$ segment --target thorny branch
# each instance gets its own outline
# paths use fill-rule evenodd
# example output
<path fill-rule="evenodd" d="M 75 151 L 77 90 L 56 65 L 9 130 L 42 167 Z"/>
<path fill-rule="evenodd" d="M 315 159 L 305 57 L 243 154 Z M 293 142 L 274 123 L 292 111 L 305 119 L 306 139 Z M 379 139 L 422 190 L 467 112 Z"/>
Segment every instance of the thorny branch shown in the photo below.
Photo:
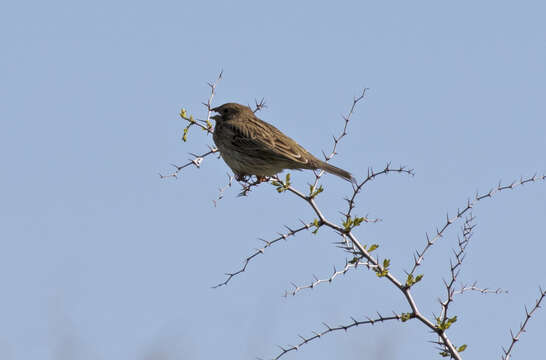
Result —
<path fill-rule="evenodd" d="M 333 136 L 333 146 L 331 152 L 327 156 L 323 151 L 323 155 L 326 162 L 330 161 L 337 153 L 337 148 L 338 144 L 347 134 L 347 130 L 349 122 L 359 102 L 363 100 L 368 89 L 369 88 L 364 88 L 361 93 L 358 97 L 354 97 L 351 107 L 347 115 L 343 115 L 344 122 L 344 126 L 341 133 L 338 137 Z M 319 170 L 321 171 L 315 172 L 315 179 L 312 189 L 315 190 L 319 180 L 325 174 L 324 170 Z"/>
<path fill-rule="evenodd" d="M 310 196 L 305 195 L 298 190 L 289 185 L 286 185 L 286 190 L 294 194 L 307 202 L 318 217 L 319 226 L 325 226 L 330 228 L 341 235 L 347 236 L 357 250 L 379 277 L 384 277 L 402 292 L 411 309 L 410 318 L 416 318 L 440 337 L 442 343 L 448 350 L 450 355 L 455 359 L 460 360 L 461 358 L 457 350 L 445 333 L 445 330 L 441 329 L 421 313 L 416 303 L 410 290 L 411 286 L 409 286 L 399 280 L 390 272 L 388 267 L 390 263 L 387 261 L 380 262 L 379 259 L 372 256 L 366 246 L 362 245 L 353 233 L 351 228 L 343 227 L 330 221 L 324 216 L 316 203 L 315 198 Z"/>
<path fill-rule="evenodd" d="M 510 329 L 511 341 L 510 346 L 506 349 L 502 348 L 504 354 L 501 357 L 502 360 L 507 360 L 511 359 L 511 354 L 513 349 L 515 345 L 520 339 L 521 335 L 525 332 L 526 326 L 536 310 L 540 308 L 541 303 L 546 296 L 546 290 L 543 291 L 540 287 L 539 290 L 540 294 L 530 312 L 525 306 L 525 318 L 524 322 L 520 326 L 518 332 L 514 335 Z"/>
<path fill-rule="evenodd" d="M 364 320 L 359 321 L 351 317 L 352 322 L 348 324 L 344 325 L 340 325 L 332 327 L 325 323 L 322 324 L 327 328 L 325 330 L 318 332 L 313 332 L 314 335 L 309 337 L 298 335 L 301 340 L 297 345 L 288 345 L 287 347 L 277 346 L 282 350 L 273 360 L 277 360 L 283 356 L 288 352 L 298 350 L 303 345 L 320 338 L 325 335 L 332 332 L 345 331 L 353 327 L 361 325 L 373 325 L 376 323 L 388 321 L 392 320 L 396 320 L 400 321 L 402 318 L 402 316 L 395 313 L 391 316 L 383 316 L 379 313 L 377 318 L 373 319 L 368 317 Z"/>
<path fill-rule="evenodd" d="M 447 295 L 445 301 L 440 301 L 441 307 L 440 322 L 445 323 L 448 319 L 448 310 L 449 306 L 454 300 L 454 294 L 455 290 L 454 287 L 466 254 L 465 251 L 473 235 L 473 230 L 476 225 L 474 223 L 475 218 L 471 213 L 465 220 L 462 231 L 463 237 L 458 239 L 458 250 L 453 252 L 455 257 L 454 261 L 450 260 L 450 273 L 451 277 L 449 282 L 444 280 Z"/>
<path fill-rule="evenodd" d="M 348 204 L 348 208 L 347 213 L 343 214 L 346 218 L 346 220 L 350 219 L 352 212 L 356 205 L 355 200 L 357 196 L 367 183 L 373 180 L 378 176 L 382 175 L 386 175 L 392 172 L 399 173 L 404 173 L 409 175 L 414 176 L 414 169 L 407 169 L 404 165 L 397 168 L 391 168 L 391 164 L 387 163 L 386 167 L 380 171 L 375 171 L 371 168 L 368 169 L 368 173 L 366 178 L 359 183 L 356 184 L 353 188 L 353 193 L 351 197 L 345 199 Z"/>
<path fill-rule="evenodd" d="M 324 216 L 317 205 L 314 197 L 308 196 L 289 185 L 285 189 L 308 203 L 319 218 L 318 223 L 322 226 L 328 227 L 349 239 L 360 254 L 380 277 L 384 277 L 402 292 L 411 309 L 411 318 L 416 318 L 427 327 L 439 336 L 442 347 L 453 359 L 461 359 L 459 353 L 446 334 L 447 328 L 439 326 L 443 324 L 434 323 L 426 317 L 422 315 L 416 303 L 410 290 L 411 287 L 397 279 L 388 269 L 388 263 L 381 263 L 378 258 L 374 258 L 366 248 L 358 240 L 351 230 L 331 222 Z M 455 221 L 459 219 L 472 208 L 475 203 L 485 198 L 493 196 L 497 192 L 513 188 L 528 183 L 546 179 L 546 175 L 540 176 L 535 175 L 528 178 L 522 178 L 518 181 L 504 186 L 500 184 L 487 193 L 481 195 L 477 194 L 474 201 L 468 203 L 467 207 L 462 211 L 457 211 L 457 216 L 453 219 L 448 218 L 447 225 L 438 233 L 442 234 L 446 227 L 450 225 Z M 422 257 L 424 250 L 420 256 Z"/>
<path fill-rule="evenodd" d="M 269 242 L 266 242 L 266 246 L 258 250 L 246 259 L 245 260 L 242 268 L 235 272 L 225 274 L 229 277 L 223 282 L 213 287 L 215 288 L 227 284 L 234 277 L 245 271 L 248 264 L 254 257 L 263 252 L 264 249 L 281 239 L 285 239 L 289 236 L 293 236 L 298 232 L 304 229 L 309 229 L 316 225 L 322 226 L 321 221 L 317 224 L 310 223 L 306 224 L 302 222 L 303 226 L 295 230 L 287 228 L 290 231 Z M 379 175 L 386 174 L 390 172 L 413 174 L 412 170 L 407 170 L 402 167 L 395 169 L 391 169 L 388 164 L 383 170 L 377 172 L 372 169 L 369 170 L 368 177 L 361 182 L 357 187 L 358 191 L 369 181 Z M 256 185 L 255 183 L 243 184 L 243 192 L 239 195 L 244 196 L 249 191 L 251 187 Z M 379 221 L 378 219 L 371 219 L 363 218 L 364 222 L 371 223 Z M 282 181 L 277 176 L 271 178 L 271 182 L 278 181 Z M 300 194 L 302 199 L 308 199 L 304 194 L 295 191 Z M 289 187 L 288 190 L 294 192 L 294 188 Z M 347 250 L 347 247 L 342 247 Z M 353 205 L 354 203 L 354 197 L 353 199 Z M 373 265 L 367 265 L 368 267 Z"/>
<path fill-rule="evenodd" d="M 216 207 L 218 201 L 222 199 L 226 190 L 232 186 L 233 181 L 235 178 L 233 174 L 228 173 L 227 175 L 228 179 L 228 183 L 223 187 L 219 188 L 219 193 L 217 199 L 212 201 L 215 207 Z"/>
<path fill-rule="evenodd" d="M 299 291 L 306 289 L 313 289 L 321 283 L 331 283 L 336 277 L 340 275 L 344 275 L 351 269 L 355 269 L 359 266 L 362 266 L 370 268 L 372 266 L 369 263 L 356 260 L 353 262 L 347 261 L 343 269 L 338 271 L 334 266 L 332 275 L 328 278 L 324 279 L 320 279 L 313 275 L 314 279 L 309 285 L 300 286 L 293 284 L 294 289 L 290 291 L 286 290 L 284 296 L 285 298 L 289 295 L 295 296 Z"/>
<path fill-rule="evenodd" d="M 272 240 L 258 239 L 265 243 L 265 245 L 258 249 L 244 260 L 243 265 L 241 268 L 234 272 L 224 274 L 227 276 L 226 280 L 212 287 L 215 288 L 220 287 L 228 284 L 231 279 L 235 276 L 245 271 L 248 265 L 252 259 L 259 255 L 264 253 L 265 249 L 273 245 L 281 240 L 285 240 L 289 237 L 294 236 L 299 232 L 312 228 L 312 223 L 306 223 L 300 220 L 303 224 L 301 227 L 294 229 L 285 226 L 288 231 L 284 233 L 279 233 L 279 236 Z"/>
<path fill-rule="evenodd" d="M 416 251 L 414 258 L 414 264 L 410 274 L 414 274 L 416 269 L 421 265 L 425 254 L 437 240 L 441 238 L 448 227 L 461 218 L 475 206 L 480 201 L 487 198 L 492 198 L 497 193 L 506 190 L 510 190 L 530 182 L 535 182 L 540 180 L 544 181 L 546 179 L 546 175 L 536 175 L 525 179 L 521 177 L 519 181 L 514 181 L 507 185 L 503 185 L 500 183 L 495 187 L 491 189 L 486 193 L 481 194 L 477 193 L 472 200 L 467 200 L 467 204 L 462 210 L 458 209 L 456 215 L 450 218 L 448 213 L 446 216 L 446 221 L 440 230 L 436 229 L 436 234 L 431 238 L 427 232 L 426 236 L 426 244 L 421 252 Z"/>
<path fill-rule="evenodd" d="M 462 285 L 460 289 L 456 290 L 453 291 L 453 295 L 457 295 L 462 294 L 466 292 L 472 291 L 477 292 L 484 294 L 500 294 L 504 293 L 504 294 L 508 293 L 508 291 L 500 288 L 495 289 L 495 290 L 487 288 L 480 288 L 476 286 L 476 282 L 472 284 L 474 285 L 468 286 Z"/>
<path fill-rule="evenodd" d="M 218 149 L 214 147 L 209 146 L 209 151 L 200 155 L 195 155 L 197 154 L 189 153 L 195 158 L 189 160 L 188 162 L 182 165 L 180 165 L 170 164 L 176 168 L 176 171 L 167 175 L 163 175 L 160 173 L 159 175 L 161 179 L 172 177 L 177 178 L 181 170 L 187 167 L 192 165 L 198 168 L 199 168 L 204 158 L 208 156 L 217 152 L 218 152 Z"/>
<path fill-rule="evenodd" d="M 207 118 L 204 120 L 194 119 L 193 115 L 188 116 L 186 110 L 183 108 L 180 113 L 180 117 L 188 122 L 188 125 L 184 128 L 182 140 L 187 142 L 187 138 L 189 130 L 192 126 L 197 126 L 209 134 L 213 134 L 213 128 L 212 124 L 210 120 L 212 111 L 212 102 L 214 97 L 217 84 L 222 79 L 223 71 L 221 71 L 218 77 L 215 81 L 211 83 L 207 83 L 211 90 L 211 92 L 208 100 L 206 103 L 202 103 L 207 109 Z"/>
<path fill-rule="evenodd" d="M 207 120 L 209 120 L 212 112 L 212 102 L 215 95 L 215 93 L 216 87 L 220 80 L 222 80 L 223 75 L 223 71 L 222 69 L 216 80 L 212 83 L 209 82 L 208 84 L 211 90 L 211 94 L 207 102 L 202 104 L 207 108 Z"/>
<path fill-rule="evenodd" d="M 470 291 L 479 292 L 483 294 L 490 293 L 498 294 L 503 293 L 507 293 L 507 291 L 500 288 L 494 290 L 486 288 L 481 288 L 477 287 L 475 282 L 470 286 L 461 285 L 459 289 L 455 289 L 455 283 L 457 280 L 461 267 L 466 255 L 465 251 L 473 235 L 473 230 L 476 226 L 474 223 L 475 218 L 471 212 L 466 218 L 462 230 L 462 238 L 458 237 L 458 249 L 454 253 L 454 261 L 450 261 L 450 282 L 443 281 L 446 289 L 447 298 L 443 301 L 439 300 L 442 308 L 440 318 L 443 323 L 449 319 L 447 314 L 449 305 L 454 301 L 454 296 Z"/>
<path fill-rule="evenodd" d="M 223 76 L 223 69 L 213 83 L 208 82 L 211 92 L 207 102 L 202 104 L 207 108 L 207 116 L 206 120 L 195 120 L 192 115 L 188 117 L 185 109 L 182 109 L 180 115 L 182 119 L 186 120 L 188 124 L 184 130 L 183 140 L 186 141 L 188 132 L 191 126 L 198 126 L 209 134 L 213 134 L 213 129 L 210 122 L 210 118 L 212 111 L 212 101 L 215 95 L 216 86 Z M 209 151 L 200 155 L 190 153 L 194 158 L 189 160 L 189 162 L 182 165 L 170 164 L 177 169 L 172 173 L 165 175 L 159 174 L 161 179 L 173 177 L 173 178 L 177 178 L 181 170 L 191 165 L 199 168 L 204 158 L 214 153 L 218 152 L 218 148 L 208 145 Z M 200 124 L 202 123 L 207 125 Z"/>

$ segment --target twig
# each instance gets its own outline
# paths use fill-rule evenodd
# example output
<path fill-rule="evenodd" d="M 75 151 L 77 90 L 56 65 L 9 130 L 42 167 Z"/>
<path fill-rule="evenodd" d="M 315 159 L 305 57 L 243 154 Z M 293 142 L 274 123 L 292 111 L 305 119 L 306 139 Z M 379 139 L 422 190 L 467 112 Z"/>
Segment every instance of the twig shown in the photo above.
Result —
<path fill-rule="evenodd" d="M 188 162 L 182 165 L 178 165 L 170 164 L 176 168 L 176 169 L 177 170 L 172 173 L 167 175 L 163 175 L 159 173 L 160 178 L 162 179 L 172 177 L 177 178 L 181 170 L 191 165 L 195 166 L 195 167 L 199 168 L 204 158 L 208 156 L 217 152 L 218 152 L 218 149 L 214 147 L 209 146 L 209 151 L 200 155 L 198 155 L 190 153 L 194 158 L 189 160 Z"/>
<path fill-rule="evenodd" d="M 359 266 L 364 266 L 369 268 L 372 266 L 368 263 L 359 261 L 351 262 L 346 261 L 346 263 L 343 269 L 339 271 L 334 267 L 332 275 L 328 278 L 324 279 L 319 279 L 313 275 L 314 279 L 309 285 L 300 286 L 293 284 L 294 289 L 290 291 L 286 290 L 284 296 L 285 298 L 289 295 L 295 296 L 299 291 L 306 289 L 313 289 L 321 283 L 330 283 L 339 275 L 344 275 L 351 269 L 355 269 Z"/>
<path fill-rule="evenodd" d="M 376 323 L 388 321 L 393 320 L 401 320 L 401 316 L 395 313 L 391 316 L 382 316 L 380 313 L 376 319 L 369 318 L 359 321 L 351 317 L 352 322 L 346 325 L 330 326 L 324 322 L 323 325 L 327 328 L 323 331 L 313 332 L 314 335 L 309 337 L 298 335 L 301 340 L 297 345 L 287 345 L 287 348 L 280 346 L 281 352 L 272 360 L 278 360 L 287 353 L 291 351 L 299 350 L 300 347 L 329 333 L 333 332 L 342 331 L 346 331 L 351 328 L 361 325 L 373 325 Z"/>
<path fill-rule="evenodd" d="M 514 335 L 510 329 L 511 341 L 510 346 L 506 349 L 502 348 L 504 353 L 501 357 L 502 360 L 510 360 L 512 351 L 515 345 L 520 339 L 521 335 L 525 332 L 526 327 L 529 321 L 533 315 L 535 311 L 539 309 L 542 302 L 546 296 L 546 291 L 543 291 L 542 288 L 539 288 L 540 294 L 530 312 L 525 306 L 525 318 L 524 323 L 520 324 L 519 331 Z"/>
<path fill-rule="evenodd" d="M 215 207 L 217 206 L 217 202 L 221 200 L 223 197 L 226 190 L 231 187 L 234 179 L 234 176 L 228 173 L 227 175 L 228 177 L 228 184 L 223 187 L 219 188 L 219 192 L 218 196 L 216 200 L 213 200 L 213 203 Z"/>
<path fill-rule="evenodd" d="M 183 140 L 186 141 L 188 132 L 191 126 L 197 126 L 204 130 L 209 134 L 213 134 L 213 128 L 210 121 L 210 117 L 212 110 L 212 101 L 214 97 L 217 84 L 222 78 L 223 69 L 213 83 L 207 83 L 211 89 L 211 92 L 207 103 L 203 103 L 207 108 L 207 119 L 197 121 L 191 116 L 188 117 L 185 109 L 182 109 L 180 116 L 189 123 L 184 130 Z M 199 168 L 201 163 L 205 157 L 214 153 L 218 152 L 218 149 L 209 145 L 209 152 L 199 155 L 197 155 L 190 153 L 194 158 L 187 163 L 180 166 L 172 164 L 176 169 L 176 171 L 170 174 L 166 175 L 159 174 L 161 179 L 172 177 L 177 178 L 181 170 L 188 166 L 193 165 Z M 207 125 L 200 124 L 198 121 L 205 123 Z"/>
<path fill-rule="evenodd" d="M 476 286 L 476 282 L 472 284 L 474 285 L 469 286 L 461 285 L 461 288 L 457 290 L 453 290 L 453 295 L 459 295 L 469 291 L 478 292 L 484 294 L 504 294 L 508 293 L 508 290 L 506 290 L 499 288 L 495 289 L 495 290 L 487 288 L 480 288 Z"/>
<path fill-rule="evenodd" d="M 470 215 L 466 217 L 462 231 L 463 237 L 458 239 L 458 250 L 454 252 L 454 261 L 450 260 L 450 273 L 451 277 L 449 282 L 444 281 L 444 285 L 446 289 L 446 299 L 443 301 L 440 300 L 441 307 L 440 322 L 445 323 L 448 319 L 448 310 L 449 306 L 454 300 L 455 284 L 465 257 L 465 251 L 473 235 L 473 230 L 476 225 L 474 224 L 475 216 L 474 218 L 470 212 Z"/>
<path fill-rule="evenodd" d="M 336 136 L 338 137 L 333 136 L 333 146 L 331 151 L 329 155 L 326 155 L 323 151 L 323 155 L 326 162 L 330 161 L 337 153 L 337 147 L 341 139 L 347 135 L 347 130 L 349 122 L 359 102 L 364 99 L 366 92 L 369 88 L 364 88 L 359 96 L 353 98 L 353 102 L 347 115 L 343 115 L 344 123 L 343 129 L 340 135 Z M 322 170 L 315 172 L 315 180 L 312 186 L 312 191 L 314 191 L 318 183 L 318 182 L 325 172 Z"/>
<path fill-rule="evenodd" d="M 312 227 L 312 223 L 305 223 L 300 220 L 303 225 L 300 227 L 295 229 L 291 229 L 287 227 L 288 231 L 284 233 L 279 233 L 279 236 L 274 239 L 269 241 L 262 239 L 258 239 L 265 243 L 263 247 L 258 249 L 244 260 L 243 266 L 238 270 L 234 272 L 224 274 L 227 276 L 226 280 L 212 287 L 215 288 L 220 287 L 228 284 L 231 279 L 241 273 L 245 271 L 248 265 L 252 259 L 259 255 L 264 253 L 265 249 L 271 246 L 281 240 L 285 240 L 289 237 L 294 236 L 298 233 L 304 230 L 308 230 Z"/>
<path fill-rule="evenodd" d="M 467 205 L 461 210 L 458 209 L 456 215 L 451 218 L 447 214 L 445 223 L 440 230 L 436 229 L 436 234 L 431 238 L 427 232 L 426 236 L 426 244 L 421 252 L 417 251 L 414 256 L 414 264 L 410 274 L 414 275 L 415 270 L 421 265 L 425 254 L 438 239 L 442 237 L 447 228 L 452 224 L 463 217 L 463 215 L 470 211 L 476 203 L 486 198 L 490 198 L 498 192 L 515 188 L 523 185 L 527 183 L 546 179 L 546 175 L 539 176 L 535 175 L 526 179 L 522 178 L 518 181 L 514 181 L 507 185 L 502 185 L 500 182 L 496 187 L 492 188 L 489 192 L 482 194 L 477 193 L 472 200 L 467 200 Z"/>
<path fill-rule="evenodd" d="M 415 174 L 413 169 L 408 169 L 404 166 L 400 166 L 397 168 L 391 168 L 391 164 L 388 162 L 384 169 L 376 172 L 373 168 L 369 168 L 368 171 L 367 177 L 359 183 L 354 186 L 353 191 L 351 198 L 346 198 L 348 205 L 348 210 L 344 215 L 346 219 L 350 219 L 352 212 L 356 205 L 355 201 L 357 196 L 367 183 L 373 180 L 378 176 L 382 175 L 386 175 L 393 172 L 405 174 L 409 175 L 414 176 Z"/>
<path fill-rule="evenodd" d="M 223 76 L 223 71 L 222 69 L 216 80 L 212 83 L 207 83 L 211 90 L 211 94 L 207 102 L 202 104 L 207 108 L 207 120 L 210 120 L 210 116 L 212 112 L 212 102 L 215 95 L 216 86 L 222 78 Z"/>

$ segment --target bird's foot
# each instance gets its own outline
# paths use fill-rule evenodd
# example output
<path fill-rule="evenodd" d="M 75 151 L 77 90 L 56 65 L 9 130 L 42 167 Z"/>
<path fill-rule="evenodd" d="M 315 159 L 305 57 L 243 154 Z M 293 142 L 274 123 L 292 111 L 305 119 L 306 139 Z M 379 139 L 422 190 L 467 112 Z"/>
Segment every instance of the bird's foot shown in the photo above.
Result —
<path fill-rule="evenodd" d="M 235 179 L 241 184 L 242 188 L 242 190 L 239 196 L 245 196 L 250 192 L 252 188 L 264 182 L 268 182 L 270 178 L 266 176 L 260 176 L 256 175 L 256 180 L 252 181 L 250 180 L 250 176 L 246 175 L 235 175 Z"/>
<path fill-rule="evenodd" d="M 236 181 L 241 182 L 248 182 L 249 176 L 247 175 L 236 174 L 234 175 L 236 180 Z"/>

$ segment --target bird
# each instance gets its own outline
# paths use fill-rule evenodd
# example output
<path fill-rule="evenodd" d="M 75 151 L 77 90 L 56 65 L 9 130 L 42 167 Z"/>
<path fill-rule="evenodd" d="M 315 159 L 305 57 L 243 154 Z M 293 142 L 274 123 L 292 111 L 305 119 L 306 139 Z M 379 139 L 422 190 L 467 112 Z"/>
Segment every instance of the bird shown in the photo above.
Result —
<path fill-rule="evenodd" d="M 236 103 L 230 102 L 211 109 L 211 111 L 218 114 L 211 117 L 216 123 L 213 133 L 213 140 L 223 159 L 233 172 L 236 179 L 240 181 L 251 175 L 256 176 L 259 182 L 264 181 L 286 169 L 294 169 L 301 170 L 306 169 L 315 170 L 320 169 L 354 183 L 356 182 L 353 176 L 347 171 L 332 165 L 315 157 L 295 141 L 272 125 L 258 118 L 250 107 Z"/>

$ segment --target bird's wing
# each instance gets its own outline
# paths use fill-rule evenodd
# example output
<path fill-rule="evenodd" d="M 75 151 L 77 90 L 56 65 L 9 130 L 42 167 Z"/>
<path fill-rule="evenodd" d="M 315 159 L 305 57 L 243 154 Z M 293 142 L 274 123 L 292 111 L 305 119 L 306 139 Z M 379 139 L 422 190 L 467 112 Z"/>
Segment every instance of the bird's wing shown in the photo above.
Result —
<path fill-rule="evenodd" d="M 234 149 L 239 151 L 243 151 L 248 155 L 259 156 L 275 160 L 290 160 L 304 165 L 309 162 L 310 154 L 293 140 L 285 135 L 275 127 L 262 121 L 246 121 L 243 127 L 235 124 L 224 123 L 223 125 L 228 127 L 232 133 L 231 143 Z"/>

